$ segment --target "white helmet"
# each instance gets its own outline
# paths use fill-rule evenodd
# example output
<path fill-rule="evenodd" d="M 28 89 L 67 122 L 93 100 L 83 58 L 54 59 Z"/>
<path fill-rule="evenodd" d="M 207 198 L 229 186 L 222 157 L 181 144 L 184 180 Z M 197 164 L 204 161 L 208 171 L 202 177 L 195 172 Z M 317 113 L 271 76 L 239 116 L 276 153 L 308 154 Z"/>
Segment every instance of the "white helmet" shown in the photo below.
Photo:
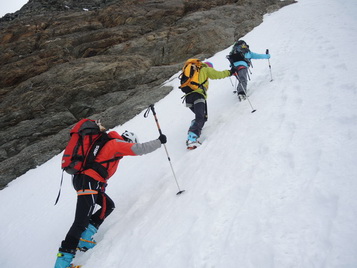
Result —
<path fill-rule="evenodd" d="M 135 133 L 132 132 L 128 132 L 127 130 L 121 135 L 125 141 L 132 143 L 138 143 L 138 139 Z"/>
<path fill-rule="evenodd" d="M 101 120 L 99 119 L 95 121 L 95 122 L 99 128 L 101 132 L 107 131 L 106 130 L 106 128 L 101 124 Z"/>

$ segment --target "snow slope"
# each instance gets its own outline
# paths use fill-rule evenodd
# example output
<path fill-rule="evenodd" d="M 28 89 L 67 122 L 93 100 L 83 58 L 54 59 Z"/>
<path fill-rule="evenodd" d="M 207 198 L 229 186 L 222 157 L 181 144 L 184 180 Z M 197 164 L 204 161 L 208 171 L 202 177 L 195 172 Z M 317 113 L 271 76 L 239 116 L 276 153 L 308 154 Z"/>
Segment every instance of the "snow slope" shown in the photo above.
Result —
<path fill-rule="evenodd" d="M 239 103 L 233 92 L 235 81 L 231 78 L 211 81 L 209 93 L 209 120 L 203 131 L 204 143 L 198 150 L 187 152 L 184 145 L 187 129 L 194 115 L 181 104 L 177 75 L 168 80 L 176 89 L 155 105 L 158 118 L 163 131 L 168 137 L 167 147 L 180 187 L 187 192 L 176 197 L 177 187 L 163 148 L 147 156 L 124 158 L 116 175 L 110 180 L 107 192 L 116 203 L 117 208 L 104 223 L 95 238 L 99 242 L 96 248 L 86 253 L 78 253 L 74 262 L 88 268 L 100 267 L 105 268 L 228 268 L 294 267 L 357 268 L 357 166 L 357 109 L 356 54 L 357 2 L 353 0 L 300 0 L 297 4 L 291 5 L 265 17 L 263 23 L 244 37 L 253 52 L 264 53 L 266 48 L 270 48 L 273 82 L 271 82 L 267 60 L 255 60 L 249 85 L 250 101 L 256 112 L 252 113 L 248 101 Z M 0 268 L 26 267 L 47 268 L 53 266 L 58 248 L 73 220 L 76 196 L 71 186 L 70 177 L 66 174 L 59 205 L 53 206 L 58 190 L 61 175 L 59 155 L 37 168 L 26 173 L 0 192 L 1 213 Z M 115 129 L 121 132 L 131 130 L 138 134 L 141 142 L 156 138 L 158 134 L 152 114 L 147 118 L 143 118 L 144 111 L 132 120 Z M 209 59 L 218 70 L 228 69 L 228 62 L 225 58 L 230 47 Z"/>

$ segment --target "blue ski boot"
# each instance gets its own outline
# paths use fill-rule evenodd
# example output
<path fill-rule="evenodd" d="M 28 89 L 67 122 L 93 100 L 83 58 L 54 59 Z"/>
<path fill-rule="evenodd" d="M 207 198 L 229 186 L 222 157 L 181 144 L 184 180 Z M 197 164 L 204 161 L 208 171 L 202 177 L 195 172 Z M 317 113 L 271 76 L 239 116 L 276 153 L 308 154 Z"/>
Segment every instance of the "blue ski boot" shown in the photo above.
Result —
<path fill-rule="evenodd" d="M 202 144 L 197 140 L 198 138 L 198 137 L 195 133 L 191 132 L 189 132 L 188 135 L 187 142 L 186 140 L 187 149 L 191 150 L 195 149 L 200 145 Z"/>
<path fill-rule="evenodd" d="M 54 268 L 68 268 L 72 267 L 71 263 L 75 255 L 75 251 L 68 252 L 62 251 L 60 249 L 57 255 L 57 257 L 56 262 Z"/>
<path fill-rule="evenodd" d="M 84 252 L 96 246 L 96 242 L 93 238 L 93 235 L 98 232 L 96 231 L 98 230 L 94 225 L 90 224 L 89 224 L 87 228 L 82 234 L 78 245 L 78 249 L 81 251 L 85 251 Z"/>

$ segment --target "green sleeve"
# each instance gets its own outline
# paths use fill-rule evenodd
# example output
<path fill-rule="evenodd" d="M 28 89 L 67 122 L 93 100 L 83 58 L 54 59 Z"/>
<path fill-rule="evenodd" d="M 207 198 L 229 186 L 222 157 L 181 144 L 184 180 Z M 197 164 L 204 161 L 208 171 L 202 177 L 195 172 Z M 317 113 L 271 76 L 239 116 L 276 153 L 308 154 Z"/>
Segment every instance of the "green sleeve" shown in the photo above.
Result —
<path fill-rule="evenodd" d="M 212 68 L 206 67 L 205 67 L 201 69 L 201 70 L 199 78 L 199 83 L 203 83 L 207 78 L 212 79 L 221 79 L 230 76 L 230 70 L 218 71 Z"/>

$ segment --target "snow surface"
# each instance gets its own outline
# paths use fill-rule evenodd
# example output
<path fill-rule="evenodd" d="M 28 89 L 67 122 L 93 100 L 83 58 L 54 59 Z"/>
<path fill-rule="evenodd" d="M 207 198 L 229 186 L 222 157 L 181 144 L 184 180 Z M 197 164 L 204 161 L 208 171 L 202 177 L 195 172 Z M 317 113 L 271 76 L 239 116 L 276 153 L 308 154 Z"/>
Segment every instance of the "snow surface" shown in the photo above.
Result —
<path fill-rule="evenodd" d="M 233 78 L 211 81 L 209 93 L 209 120 L 203 131 L 204 144 L 198 149 L 190 152 L 185 149 L 186 132 L 193 115 L 181 102 L 177 74 L 166 82 L 177 88 L 155 105 L 158 118 L 163 131 L 168 137 L 167 148 L 181 189 L 187 190 L 184 194 L 176 196 L 177 188 L 164 148 L 145 156 L 124 158 L 115 176 L 110 180 L 107 192 L 116 203 L 117 208 L 103 224 L 95 238 L 98 242 L 97 247 L 85 253 L 78 253 L 74 263 L 89 268 L 194 268 L 259 268 L 263 267 L 290 268 L 352 268 L 357 267 L 357 139 L 357 85 L 356 81 L 357 43 L 357 2 L 353 0 L 302 0 L 264 17 L 264 22 L 244 37 L 254 52 L 264 53 L 266 48 L 270 48 L 273 82 L 271 82 L 268 61 L 256 59 L 249 84 L 250 100 L 256 112 L 251 114 L 252 109 L 247 101 L 239 103 L 233 92 L 235 82 Z M 1 213 L 0 268 L 53 267 L 58 248 L 73 220 L 76 194 L 71 185 L 70 176 L 65 175 L 61 198 L 58 205 L 54 206 L 61 176 L 60 164 L 61 154 L 46 163 L 26 173 L 0 192 Z M 159 136 L 152 113 L 147 119 L 143 117 L 144 111 L 132 120 L 114 129 L 119 131 L 130 130 L 138 134 L 141 141 L 151 140 Z M 219 71 L 228 68 L 228 48 L 209 59 Z"/>

